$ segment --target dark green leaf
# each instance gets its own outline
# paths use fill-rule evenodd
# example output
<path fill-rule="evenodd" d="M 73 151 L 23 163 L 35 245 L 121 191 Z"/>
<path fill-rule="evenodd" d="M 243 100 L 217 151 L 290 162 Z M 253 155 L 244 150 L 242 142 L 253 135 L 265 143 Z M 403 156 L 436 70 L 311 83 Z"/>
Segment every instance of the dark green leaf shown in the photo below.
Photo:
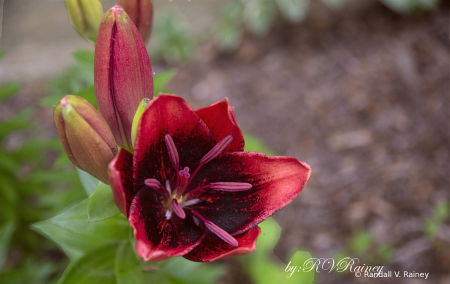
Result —
<path fill-rule="evenodd" d="M 116 215 L 120 213 L 120 211 L 117 207 L 114 202 L 112 191 L 110 186 L 105 184 L 101 183 L 91 196 L 89 198 L 87 209 L 88 218 L 89 222 L 95 222 L 107 219 Z"/>
<path fill-rule="evenodd" d="M 15 225 L 11 222 L 10 222 L 0 226 L 0 275 L 8 253 L 10 241 L 12 236 L 15 229 Z"/>
<path fill-rule="evenodd" d="M 0 102 L 16 94 L 17 94 L 20 89 L 20 83 L 16 82 L 10 82 L 12 83 L 8 83 L 1 85 L 0 86 Z"/>

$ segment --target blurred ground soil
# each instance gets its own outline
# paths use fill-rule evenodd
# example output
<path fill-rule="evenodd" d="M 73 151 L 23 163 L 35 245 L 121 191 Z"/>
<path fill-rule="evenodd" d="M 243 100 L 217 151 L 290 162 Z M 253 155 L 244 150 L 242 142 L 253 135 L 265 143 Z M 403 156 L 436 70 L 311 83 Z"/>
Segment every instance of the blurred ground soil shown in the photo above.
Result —
<path fill-rule="evenodd" d="M 449 199 L 449 26 L 448 5 L 437 12 L 415 16 L 396 15 L 378 3 L 357 12 L 332 12 L 326 9 L 318 9 L 299 25 L 291 25 L 279 20 L 269 36 L 262 38 L 246 37 L 238 51 L 228 54 L 220 54 L 212 43 L 202 44 L 194 61 L 180 67 L 170 89 L 187 100 L 195 107 L 202 107 L 227 96 L 235 108 L 237 120 L 243 129 L 261 138 L 278 155 L 293 156 L 310 164 L 313 170 L 311 178 L 303 192 L 291 204 L 274 216 L 283 228 L 282 236 L 274 252 L 281 259 L 285 259 L 289 252 L 297 247 L 310 252 L 315 257 L 333 257 L 337 251 L 343 251 L 350 257 L 369 257 L 356 255 L 349 249 L 351 236 L 364 229 L 373 236 L 375 247 L 392 246 L 394 251 L 386 270 L 406 270 L 430 273 L 431 280 L 395 278 L 373 280 L 334 273 L 320 273 L 318 283 L 392 283 L 396 284 L 449 283 L 450 251 L 450 226 L 448 222 L 441 227 L 437 237 L 430 239 L 424 235 L 424 223 L 430 218 L 437 203 Z M 36 101 L 32 98 L 45 95 L 45 85 L 42 80 L 24 80 L 23 100 L 12 100 L 9 112 Z M 235 271 L 222 279 L 223 283 L 244 283 L 238 263 L 232 259 L 224 261 Z M 51 121 L 51 112 L 43 108 L 40 117 L 46 121 L 49 132 L 55 134 Z M 155 71 L 171 67 L 163 64 L 155 64 Z M 376 257 L 372 259 L 373 265 L 383 265 Z"/>

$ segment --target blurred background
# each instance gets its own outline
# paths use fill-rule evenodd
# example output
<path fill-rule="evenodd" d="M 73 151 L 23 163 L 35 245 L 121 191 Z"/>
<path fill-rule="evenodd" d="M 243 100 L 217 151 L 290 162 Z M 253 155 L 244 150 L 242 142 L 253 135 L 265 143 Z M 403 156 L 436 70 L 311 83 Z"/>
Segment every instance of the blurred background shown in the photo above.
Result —
<path fill-rule="evenodd" d="M 172 69 L 175 73 L 167 88 L 198 109 L 227 96 L 235 108 L 236 117 L 242 129 L 251 134 L 274 155 L 293 156 L 310 164 L 313 170 L 310 180 L 301 194 L 289 205 L 274 216 L 283 231 L 272 256 L 285 262 L 294 247 L 308 252 L 315 257 L 359 257 L 366 265 L 384 265 L 387 270 L 406 270 L 430 273 L 429 279 L 379 279 L 357 278 L 349 274 L 321 272 L 316 275 L 316 283 L 450 283 L 449 100 L 449 1 L 426 0 L 229 0 L 154 0 L 155 22 L 148 48 L 153 68 L 157 74 Z M 0 273 L 0 283 L 55 283 L 68 261 L 56 246 L 30 228 L 32 223 L 49 218 L 86 197 L 74 168 L 63 154 L 53 123 L 51 106 L 67 94 L 92 95 L 92 59 L 79 49 L 94 50 L 71 26 L 63 0 L 5 0 L 0 11 L 0 41 Z M 219 278 L 220 283 L 257 283 L 243 268 L 238 258 L 218 261 L 228 271 Z M 115 1 L 101 1 L 105 10 L 114 5 Z"/>

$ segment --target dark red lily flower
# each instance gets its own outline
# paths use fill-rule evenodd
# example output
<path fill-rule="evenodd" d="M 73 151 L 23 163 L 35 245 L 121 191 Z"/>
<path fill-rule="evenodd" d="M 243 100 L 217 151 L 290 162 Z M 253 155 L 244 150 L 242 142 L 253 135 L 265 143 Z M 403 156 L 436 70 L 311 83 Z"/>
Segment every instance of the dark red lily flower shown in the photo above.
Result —
<path fill-rule="evenodd" d="M 253 252 L 260 229 L 257 225 L 293 200 L 303 188 L 309 178 L 311 170 L 307 164 L 290 157 L 270 157 L 260 153 L 243 152 L 244 144 L 243 135 L 236 122 L 232 108 L 226 98 L 208 107 L 194 111 L 182 98 L 172 95 L 163 94 L 152 100 L 143 114 L 140 121 L 133 155 L 122 149 L 109 166 L 109 180 L 113 190 L 115 203 L 126 216 L 134 230 L 137 254 L 146 261 L 161 261 L 174 256 L 182 256 L 192 261 L 207 262 L 219 259 Z"/>

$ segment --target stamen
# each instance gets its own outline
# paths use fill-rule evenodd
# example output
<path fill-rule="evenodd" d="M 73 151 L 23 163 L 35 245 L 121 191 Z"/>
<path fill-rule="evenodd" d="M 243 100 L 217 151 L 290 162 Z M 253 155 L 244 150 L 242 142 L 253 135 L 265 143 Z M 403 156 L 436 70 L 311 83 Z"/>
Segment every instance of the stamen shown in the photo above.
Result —
<path fill-rule="evenodd" d="M 156 179 L 146 179 L 144 182 L 145 185 L 150 188 L 157 190 L 161 188 L 161 186 L 160 182 Z"/>
<path fill-rule="evenodd" d="M 173 211 L 179 218 L 184 219 L 186 218 L 186 216 L 185 212 L 179 204 L 177 200 L 175 199 L 173 199 L 172 203 L 172 207 Z"/>
<path fill-rule="evenodd" d="M 219 227 L 213 223 L 208 221 L 205 221 L 205 224 L 208 229 L 224 241 L 229 244 L 236 247 L 239 245 L 237 240 L 224 230 Z"/>
<path fill-rule="evenodd" d="M 221 154 L 233 140 L 233 136 L 232 135 L 228 135 L 217 144 L 201 159 L 200 164 L 205 164 L 209 162 Z"/>
<path fill-rule="evenodd" d="M 168 221 L 171 217 L 172 213 L 172 211 L 168 209 L 166 212 L 165 216 Z"/>
<path fill-rule="evenodd" d="M 186 207 L 189 206 L 194 205 L 202 201 L 201 199 L 192 199 L 187 201 L 186 201 L 181 204 L 182 207 Z"/>
<path fill-rule="evenodd" d="M 172 193 L 170 184 L 169 180 L 166 180 L 165 184 L 166 186 L 166 188 L 169 193 L 169 197 L 170 197 Z"/>
<path fill-rule="evenodd" d="M 231 192 L 235 192 L 248 190 L 252 188 L 252 185 L 248 183 L 228 182 L 218 182 L 216 183 L 212 183 L 210 188 L 216 190 Z"/>
<path fill-rule="evenodd" d="M 198 217 L 204 222 L 206 227 L 214 234 L 227 243 L 233 246 L 238 247 L 239 244 L 237 240 L 232 236 L 224 230 L 219 227 L 213 223 L 207 220 L 197 212 L 193 210 L 191 210 L 194 215 Z"/>
<path fill-rule="evenodd" d="M 176 170 L 178 170 L 179 166 L 179 156 L 175 145 L 172 138 L 169 134 L 166 134 L 165 137 L 164 137 L 169 156 L 170 159 L 173 167 Z"/>

